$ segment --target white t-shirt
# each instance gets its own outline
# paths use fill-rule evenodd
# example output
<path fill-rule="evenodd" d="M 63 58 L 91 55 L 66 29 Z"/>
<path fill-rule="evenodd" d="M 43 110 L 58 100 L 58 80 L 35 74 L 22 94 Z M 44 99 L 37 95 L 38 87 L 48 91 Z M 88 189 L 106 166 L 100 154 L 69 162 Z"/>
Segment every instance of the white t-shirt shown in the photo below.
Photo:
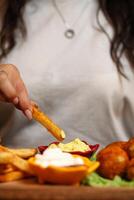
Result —
<path fill-rule="evenodd" d="M 98 30 L 98 26 L 96 20 L 97 4 L 96 0 L 90 0 L 87 6 L 87 0 L 56 0 L 58 7 L 65 19 L 75 31 L 75 36 L 71 39 L 67 39 L 64 34 L 66 27 L 61 17 L 57 11 L 51 0 L 34 0 L 27 5 L 25 12 L 25 19 L 28 33 L 25 41 L 18 40 L 18 44 L 3 63 L 11 63 L 17 66 L 28 89 L 31 99 L 37 102 L 44 112 L 66 132 L 66 142 L 77 137 L 92 144 L 97 143 L 104 145 L 116 140 L 126 140 L 134 134 L 134 128 L 133 124 L 134 114 L 134 95 L 133 91 L 134 87 L 134 81 L 133 74 L 126 62 L 125 67 L 129 80 L 122 78 L 122 86 L 120 82 L 116 67 L 110 56 L 110 44 L 105 34 Z M 13 105 L 1 104 L 0 112 L 0 121 L 1 129 L 0 133 L 2 138 L 3 144 L 11 146 L 22 147 L 35 146 L 47 144 L 56 140 L 47 131 L 45 128 L 33 120 L 29 122 L 20 111 L 14 110 Z M 105 20 L 102 14 L 100 18 L 107 31 L 111 32 L 111 28 Z"/>

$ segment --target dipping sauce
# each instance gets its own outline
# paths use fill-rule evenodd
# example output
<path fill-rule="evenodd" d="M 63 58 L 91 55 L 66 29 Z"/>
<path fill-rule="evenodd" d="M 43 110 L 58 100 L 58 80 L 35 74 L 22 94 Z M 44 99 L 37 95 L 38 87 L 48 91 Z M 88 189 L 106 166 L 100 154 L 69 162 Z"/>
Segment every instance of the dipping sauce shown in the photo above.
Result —
<path fill-rule="evenodd" d="M 74 157 L 73 155 L 69 153 L 64 152 L 63 153 L 61 149 L 56 147 L 57 148 L 49 148 L 44 151 L 43 154 L 36 154 L 35 159 L 36 164 L 40 165 L 41 166 L 46 168 L 46 167 L 50 166 L 65 167 L 74 166 L 83 165 L 84 163 L 82 159 L 83 158 L 78 157 Z"/>
<path fill-rule="evenodd" d="M 85 152 L 91 150 L 89 146 L 90 145 L 88 145 L 84 142 L 82 141 L 78 138 L 76 138 L 76 139 L 70 142 L 65 144 L 63 143 L 55 144 L 51 144 L 48 148 L 50 149 L 58 147 L 59 148 L 64 152 L 78 152 L 76 151 Z"/>

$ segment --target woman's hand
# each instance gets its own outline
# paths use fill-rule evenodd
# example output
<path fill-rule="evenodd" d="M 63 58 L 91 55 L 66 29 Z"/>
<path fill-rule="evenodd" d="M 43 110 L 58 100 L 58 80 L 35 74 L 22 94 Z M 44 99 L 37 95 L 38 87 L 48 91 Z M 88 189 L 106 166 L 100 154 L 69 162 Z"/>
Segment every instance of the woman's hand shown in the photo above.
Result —
<path fill-rule="evenodd" d="M 20 74 L 18 70 L 14 65 L 8 64 L 1 64 L 0 67 L 0 101 L 9 102 L 13 103 L 16 107 L 17 108 L 23 111 L 23 112 L 27 117 L 28 119 L 32 119 L 32 105 L 30 100 L 29 100 L 27 91 L 25 86 L 21 78 Z"/>

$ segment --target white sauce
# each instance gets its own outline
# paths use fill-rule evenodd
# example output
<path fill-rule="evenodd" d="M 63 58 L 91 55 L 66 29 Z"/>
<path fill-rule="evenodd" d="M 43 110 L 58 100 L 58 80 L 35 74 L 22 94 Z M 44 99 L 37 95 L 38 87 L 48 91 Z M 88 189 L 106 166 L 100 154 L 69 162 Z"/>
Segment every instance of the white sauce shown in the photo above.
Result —
<path fill-rule="evenodd" d="M 43 167 L 53 166 L 64 167 L 78 165 L 83 165 L 84 163 L 82 159 L 78 157 L 78 158 L 73 157 L 70 153 L 68 153 L 62 152 L 59 148 L 55 148 L 53 149 L 48 149 L 44 151 L 42 155 L 41 154 L 37 154 L 35 157 L 36 159 L 36 163 Z"/>

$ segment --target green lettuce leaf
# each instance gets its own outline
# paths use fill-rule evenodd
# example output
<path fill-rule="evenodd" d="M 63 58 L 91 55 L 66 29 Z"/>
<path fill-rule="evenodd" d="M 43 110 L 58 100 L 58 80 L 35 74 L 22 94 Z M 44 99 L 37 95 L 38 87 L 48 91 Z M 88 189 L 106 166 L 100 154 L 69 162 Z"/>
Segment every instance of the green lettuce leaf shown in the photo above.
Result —
<path fill-rule="evenodd" d="M 93 172 L 93 173 L 87 176 L 86 177 L 82 182 L 83 185 L 95 186 L 100 187 L 110 187 L 108 186 L 113 187 L 134 187 L 134 180 L 130 181 L 125 180 L 118 176 L 117 176 L 112 180 L 101 177 L 100 175 L 95 172 Z"/>

